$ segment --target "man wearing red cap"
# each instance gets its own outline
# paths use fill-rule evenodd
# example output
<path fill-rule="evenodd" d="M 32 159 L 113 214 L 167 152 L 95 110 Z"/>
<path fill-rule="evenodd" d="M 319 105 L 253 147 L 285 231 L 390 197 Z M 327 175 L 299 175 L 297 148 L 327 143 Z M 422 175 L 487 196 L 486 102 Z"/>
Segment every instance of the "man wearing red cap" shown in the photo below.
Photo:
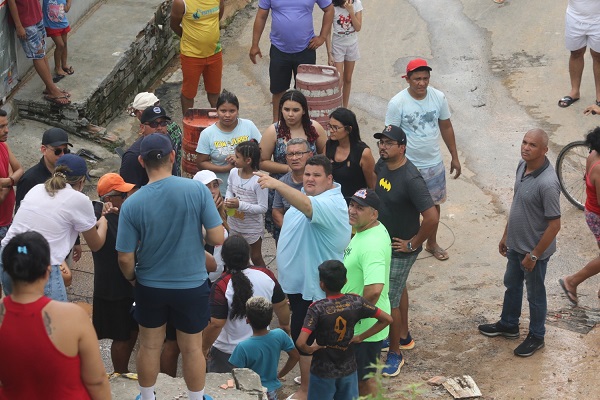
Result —
<path fill-rule="evenodd" d="M 409 86 L 392 98 L 389 103 L 384 124 L 399 126 L 405 132 L 407 137 L 406 156 L 419 170 L 425 180 L 435 205 L 439 219 L 440 211 L 440 206 L 446 199 L 446 189 L 445 172 L 439 142 L 440 134 L 451 155 L 450 174 L 454 173 L 454 180 L 461 175 L 461 167 L 456 147 L 454 130 L 450 118 L 451 114 L 445 96 L 441 91 L 429 86 L 430 73 L 431 69 L 425 60 L 417 58 L 410 61 L 407 65 L 405 79 Z M 424 249 L 439 260 L 448 260 L 448 254 L 437 242 L 437 224 L 434 231 L 428 238 Z"/>

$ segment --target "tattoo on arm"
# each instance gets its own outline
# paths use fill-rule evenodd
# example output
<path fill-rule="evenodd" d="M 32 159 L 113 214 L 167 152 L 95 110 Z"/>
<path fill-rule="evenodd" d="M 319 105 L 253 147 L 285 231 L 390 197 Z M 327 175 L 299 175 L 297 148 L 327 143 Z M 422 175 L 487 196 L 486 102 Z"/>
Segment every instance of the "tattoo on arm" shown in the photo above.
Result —
<path fill-rule="evenodd" d="M 45 328 L 49 337 L 50 336 L 52 335 L 52 330 L 51 319 L 49 315 L 45 310 L 43 313 L 43 317 Z"/>

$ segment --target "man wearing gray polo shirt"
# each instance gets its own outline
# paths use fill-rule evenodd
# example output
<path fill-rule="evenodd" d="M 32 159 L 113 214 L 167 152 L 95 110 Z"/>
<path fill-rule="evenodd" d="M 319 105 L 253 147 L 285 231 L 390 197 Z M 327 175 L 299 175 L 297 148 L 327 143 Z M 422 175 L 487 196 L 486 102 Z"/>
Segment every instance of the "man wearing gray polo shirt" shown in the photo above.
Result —
<path fill-rule="evenodd" d="M 560 186 L 555 172 L 546 156 L 548 149 L 548 135 L 542 129 L 532 129 L 525 134 L 521 146 L 522 159 L 517 168 L 513 201 L 505 230 L 499 245 L 499 253 L 508 258 L 504 281 L 506 288 L 500 321 L 493 324 L 478 325 L 480 333 L 489 337 L 501 336 L 516 340 L 519 336 L 519 319 L 521 312 L 523 293 L 523 283 L 525 283 L 530 311 L 530 320 L 528 337 L 513 351 L 516 356 L 528 357 L 544 346 L 545 320 L 547 309 L 546 291 L 544 282 L 549 258 L 556 251 L 556 236 L 560 229 Z"/>

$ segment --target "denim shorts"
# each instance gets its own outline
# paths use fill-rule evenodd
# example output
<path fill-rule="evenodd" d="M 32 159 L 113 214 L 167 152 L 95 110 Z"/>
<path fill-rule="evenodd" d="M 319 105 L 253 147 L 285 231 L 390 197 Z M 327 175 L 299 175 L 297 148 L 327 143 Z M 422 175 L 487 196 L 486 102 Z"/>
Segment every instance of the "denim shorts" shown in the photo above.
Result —
<path fill-rule="evenodd" d="M 391 308 L 395 308 L 399 307 L 402 294 L 406 286 L 406 282 L 411 269 L 418 256 L 418 253 L 408 253 L 411 255 L 402 258 L 396 257 L 392 257 L 390 265 L 390 276 L 389 283 L 390 285 L 389 296 Z"/>
<path fill-rule="evenodd" d="M 446 187 L 445 170 L 443 162 L 440 163 L 432 167 L 428 168 L 418 169 L 425 181 L 434 203 L 436 205 L 443 204 L 446 200 Z"/>
<path fill-rule="evenodd" d="M 24 28 L 26 33 L 26 38 L 24 39 L 18 38 L 21 44 L 25 54 L 28 59 L 44 59 L 46 54 L 46 46 L 45 41 L 46 33 L 43 22 L 42 20 L 35 25 L 29 26 Z"/>
<path fill-rule="evenodd" d="M 309 387 L 308 392 L 308 400 L 332 399 L 337 400 L 348 400 L 358 398 L 358 382 L 356 371 L 351 374 L 340 378 L 322 378 L 310 373 Z"/>
<path fill-rule="evenodd" d="M 66 290 L 60 269 L 60 265 L 52 265 L 51 271 L 48 282 L 46 284 L 44 290 L 44 295 L 52 299 L 53 300 L 66 302 L 68 301 L 67 297 Z M 12 292 L 12 282 L 10 277 L 3 269 L 2 264 L 0 260 L 0 267 L 1 279 L 4 293 L 9 296 Z"/>

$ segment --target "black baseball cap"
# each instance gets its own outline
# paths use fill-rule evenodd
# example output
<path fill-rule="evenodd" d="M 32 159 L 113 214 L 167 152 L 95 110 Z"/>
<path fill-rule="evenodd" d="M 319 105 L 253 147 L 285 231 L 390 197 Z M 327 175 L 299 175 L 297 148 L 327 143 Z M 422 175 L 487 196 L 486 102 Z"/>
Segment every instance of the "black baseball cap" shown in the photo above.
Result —
<path fill-rule="evenodd" d="M 367 189 L 360 189 L 356 192 L 354 194 L 351 198 L 352 201 L 354 201 L 362 206 L 366 206 L 374 208 L 376 210 L 378 210 L 380 205 L 380 200 L 378 196 L 374 190 L 366 188 Z"/>
<path fill-rule="evenodd" d="M 168 117 L 165 109 L 159 106 L 150 106 L 145 109 L 142 114 L 140 118 L 141 123 L 143 124 L 154 121 L 159 118 L 163 118 L 170 121 L 172 118 Z"/>
<path fill-rule="evenodd" d="M 384 136 L 396 141 L 401 145 L 406 145 L 406 135 L 404 131 L 400 127 L 392 125 L 387 125 L 382 132 L 374 133 L 373 137 L 380 140 Z"/>
<path fill-rule="evenodd" d="M 72 147 L 73 145 L 68 142 L 68 133 L 64 130 L 60 128 L 51 128 L 47 130 L 43 133 L 42 141 L 42 145 L 54 147 L 60 146 L 66 144 Z"/>

